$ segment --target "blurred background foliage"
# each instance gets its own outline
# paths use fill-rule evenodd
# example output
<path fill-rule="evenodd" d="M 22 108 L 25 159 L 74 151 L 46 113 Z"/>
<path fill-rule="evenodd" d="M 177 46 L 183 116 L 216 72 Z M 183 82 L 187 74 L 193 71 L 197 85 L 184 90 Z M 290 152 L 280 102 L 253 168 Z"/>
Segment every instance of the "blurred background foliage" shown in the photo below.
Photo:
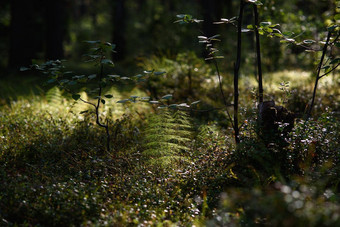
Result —
<path fill-rule="evenodd" d="M 222 40 L 218 47 L 226 59 L 224 65 L 225 69 L 231 69 L 235 58 L 236 36 L 236 28 L 229 25 L 211 25 L 221 18 L 231 18 L 237 15 L 239 2 L 235 0 L 191 0 L 185 1 L 173 0 L 169 1 L 165 0 L 67 0 L 53 1 L 33 0 L 29 1 L 9 0 L 3 0 L 0 9 L 0 68 L 3 73 L 5 68 L 12 70 L 24 65 L 30 65 L 32 59 L 41 59 L 48 60 L 65 58 L 76 62 L 80 60 L 85 47 L 81 42 L 85 40 L 95 40 L 110 41 L 117 44 L 117 53 L 114 58 L 118 61 L 134 65 L 142 58 L 157 54 L 165 54 L 175 59 L 180 52 L 193 51 L 200 57 L 203 52 L 203 47 L 198 44 L 197 35 L 211 36 L 217 34 L 221 34 Z M 280 29 L 284 32 L 293 32 L 297 40 L 311 39 L 320 40 L 324 38 L 327 25 L 331 23 L 332 16 L 336 15 L 336 0 L 263 0 L 264 5 L 260 9 L 260 21 L 270 21 L 274 24 L 280 24 Z M 281 45 L 278 40 L 268 38 L 263 35 L 262 40 L 263 61 L 265 70 L 270 71 L 295 68 L 314 69 L 319 54 L 311 54 L 298 47 L 286 44 Z M 245 36 L 243 61 L 250 65 L 255 61 L 255 56 L 248 50 L 254 50 L 253 33 L 249 33 Z M 174 22 L 177 14 L 191 14 L 196 18 L 205 20 L 202 24 L 180 26 Z M 245 25 L 252 24 L 252 11 L 250 7 L 245 14 Z"/>

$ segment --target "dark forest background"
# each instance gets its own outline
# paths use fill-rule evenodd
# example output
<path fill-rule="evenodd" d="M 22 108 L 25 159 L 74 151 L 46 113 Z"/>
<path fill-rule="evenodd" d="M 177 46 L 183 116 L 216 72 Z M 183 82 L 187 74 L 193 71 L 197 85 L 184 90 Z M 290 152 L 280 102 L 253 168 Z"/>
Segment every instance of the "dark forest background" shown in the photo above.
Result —
<path fill-rule="evenodd" d="M 14 0 L 2 0 L 0 10 L 0 68 L 3 73 L 5 69 L 14 70 L 32 63 L 32 59 L 52 60 L 57 59 L 66 59 L 78 62 L 85 50 L 82 41 L 89 40 L 97 40 L 108 41 L 117 44 L 117 53 L 114 60 L 135 64 L 139 57 L 143 57 L 158 54 L 174 55 L 184 51 L 195 51 L 198 55 L 203 52 L 202 46 L 198 44 L 197 35 L 211 36 L 219 33 L 223 37 L 219 47 L 228 61 L 233 62 L 236 43 L 236 27 L 230 26 L 211 25 L 221 18 L 230 18 L 237 15 L 238 7 L 238 1 L 228 0 L 190 0 L 184 1 L 174 0 L 170 1 L 164 0 L 65 0 L 55 1 L 33 0 L 28 1 Z M 320 40 L 325 37 L 325 31 L 330 19 L 335 13 L 335 1 L 329 0 L 266 0 L 260 10 L 260 21 L 270 21 L 274 24 L 281 24 L 281 31 L 294 32 L 297 40 L 310 39 Z M 305 53 L 303 49 L 295 46 L 281 45 L 277 39 L 262 38 L 264 68 L 268 71 L 275 71 L 290 68 L 306 68 L 310 69 L 315 66 L 316 55 Z M 180 26 L 174 22 L 177 14 L 189 13 L 196 18 L 205 20 L 202 24 L 196 25 Z M 253 24 L 251 10 L 246 10 L 245 20 L 244 24 Z M 249 40 L 243 49 L 253 48 L 253 33 L 244 38 Z M 254 56 L 246 54 L 243 59 L 250 62 Z M 225 67 L 232 68 L 232 62 Z"/>

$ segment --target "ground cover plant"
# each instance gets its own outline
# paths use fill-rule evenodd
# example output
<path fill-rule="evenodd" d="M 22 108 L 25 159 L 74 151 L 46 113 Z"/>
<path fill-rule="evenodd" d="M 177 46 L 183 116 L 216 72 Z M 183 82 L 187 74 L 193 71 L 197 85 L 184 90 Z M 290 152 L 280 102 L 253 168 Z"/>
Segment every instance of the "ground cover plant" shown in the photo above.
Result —
<path fill-rule="evenodd" d="M 221 57 L 217 49 L 224 41 L 224 37 L 214 34 L 200 34 L 197 40 L 205 45 L 201 54 L 189 49 L 174 54 L 170 52 L 135 58 L 133 69 L 125 69 L 132 62 L 113 62 L 108 51 L 121 50 L 117 45 L 101 41 L 89 41 L 78 43 L 76 49 L 92 48 L 84 58 L 91 61 L 83 68 L 76 63 L 52 60 L 24 67 L 22 72 L 0 79 L 0 226 L 263 226 L 340 226 L 340 136 L 339 51 L 339 4 L 334 15 L 328 15 L 328 24 L 313 39 L 296 37 L 286 32 L 273 21 L 258 21 L 267 14 L 263 7 L 270 6 L 272 2 L 244 0 L 238 1 L 238 16 L 216 20 L 215 24 L 236 26 L 234 43 L 227 43 L 234 47 L 233 64 L 227 66 L 228 56 Z M 265 65 L 266 42 L 276 42 L 312 52 L 314 71 L 298 68 L 270 72 Z M 178 14 L 176 23 L 171 26 L 196 26 L 203 25 L 202 31 L 206 32 L 207 21 L 212 22 L 206 14 L 202 20 L 187 14 Z M 286 116 L 291 116 L 294 121 L 286 121 Z"/>

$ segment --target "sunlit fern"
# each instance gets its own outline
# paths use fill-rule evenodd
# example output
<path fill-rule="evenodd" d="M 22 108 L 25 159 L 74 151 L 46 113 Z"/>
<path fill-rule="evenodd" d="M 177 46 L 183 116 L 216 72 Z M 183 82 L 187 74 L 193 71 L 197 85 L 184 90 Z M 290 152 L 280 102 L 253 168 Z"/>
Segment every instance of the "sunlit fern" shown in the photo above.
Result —
<path fill-rule="evenodd" d="M 61 90 L 56 86 L 54 86 L 46 92 L 46 99 L 50 107 L 51 106 L 53 108 L 58 108 L 62 105 L 63 101 L 63 98 Z"/>
<path fill-rule="evenodd" d="M 186 161 L 186 157 L 190 149 L 188 145 L 192 140 L 193 131 L 193 127 L 188 114 L 179 111 L 175 112 L 165 111 L 165 110 L 151 117 L 148 125 L 144 131 L 144 144 L 143 146 L 144 150 L 142 154 L 146 158 L 148 163 L 153 166 L 157 166 L 163 168 L 172 168 L 178 166 Z"/>

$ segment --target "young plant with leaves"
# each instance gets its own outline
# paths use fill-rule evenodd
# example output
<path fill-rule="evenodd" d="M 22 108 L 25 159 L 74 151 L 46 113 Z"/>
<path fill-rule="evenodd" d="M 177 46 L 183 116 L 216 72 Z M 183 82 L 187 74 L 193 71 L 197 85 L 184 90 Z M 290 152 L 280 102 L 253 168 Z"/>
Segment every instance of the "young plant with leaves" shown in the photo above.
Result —
<path fill-rule="evenodd" d="M 31 69 L 35 69 L 42 72 L 51 78 L 46 82 L 50 84 L 55 84 L 72 95 L 72 97 L 75 101 L 79 100 L 93 107 L 94 113 L 96 117 L 96 124 L 105 129 L 106 135 L 106 150 L 109 151 L 111 150 L 110 142 L 109 121 L 108 119 L 103 120 L 100 113 L 101 104 L 105 105 L 107 99 L 110 99 L 114 96 L 110 94 L 103 94 L 103 88 L 107 86 L 109 82 L 115 82 L 121 77 L 117 75 L 105 75 L 103 70 L 107 67 L 113 67 L 114 63 L 108 58 L 109 54 L 114 51 L 116 45 L 108 42 L 94 41 L 84 41 L 93 46 L 88 54 L 83 55 L 87 58 L 86 62 L 93 62 L 99 69 L 98 74 L 84 75 L 74 75 L 74 73 L 70 71 L 65 71 L 65 67 L 60 60 L 48 61 L 40 65 L 32 65 Z M 77 91 L 77 85 L 85 86 L 87 88 L 96 87 L 93 89 L 88 91 L 88 93 L 97 95 L 91 100 L 84 100 Z M 29 70 L 29 68 L 22 67 L 21 71 Z M 84 114 L 90 111 L 88 110 L 80 112 L 80 114 Z"/>

